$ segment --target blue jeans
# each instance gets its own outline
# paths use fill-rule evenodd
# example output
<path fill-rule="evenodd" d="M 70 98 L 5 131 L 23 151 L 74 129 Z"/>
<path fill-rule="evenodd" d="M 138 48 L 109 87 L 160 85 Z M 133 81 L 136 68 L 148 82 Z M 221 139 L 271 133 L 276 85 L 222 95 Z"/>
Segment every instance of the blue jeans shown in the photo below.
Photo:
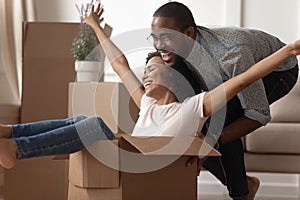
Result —
<path fill-rule="evenodd" d="M 100 117 L 92 117 L 78 116 L 60 120 L 48 120 L 30 123 L 22 124 L 12 125 L 12 137 L 17 145 L 18 154 L 17 158 L 20 159 L 43 156 L 54 155 L 60 155 L 73 153 L 80 150 L 98 140 L 110 140 L 114 138 L 114 135 Z"/>
<path fill-rule="evenodd" d="M 229 194 L 232 198 L 241 196 L 249 194 L 246 173 L 244 162 L 244 150 L 241 139 L 239 139 L 234 141 L 227 144 L 223 145 L 219 148 L 220 153 L 222 154 L 221 158 L 210 157 L 204 162 L 203 167 L 209 171 L 225 185 L 226 185 L 228 190 Z M 285 71 L 279 72 L 273 72 L 267 76 L 262 79 L 264 84 L 269 104 L 271 104 L 286 95 L 292 89 L 296 82 L 298 77 L 298 65 L 293 68 L 293 69 Z M 235 96 L 227 105 L 227 109 L 226 118 L 224 126 L 228 125 L 245 114 L 241 106 L 239 99 Z M 224 123 L 221 120 L 220 123 Z"/>

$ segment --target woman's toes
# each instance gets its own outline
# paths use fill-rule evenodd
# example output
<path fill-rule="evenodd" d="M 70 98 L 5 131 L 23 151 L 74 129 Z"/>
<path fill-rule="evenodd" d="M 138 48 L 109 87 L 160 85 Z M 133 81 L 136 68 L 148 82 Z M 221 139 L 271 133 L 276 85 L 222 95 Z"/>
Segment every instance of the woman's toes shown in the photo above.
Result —
<path fill-rule="evenodd" d="M 2 139 L 4 138 L 0 139 L 0 163 L 4 168 L 9 169 L 15 166 L 17 157 L 17 148 L 15 142 L 11 139 Z"/>
<path fill-rule="evenodd" d="M 11 138 L 12 136 L 12 129 L 10 125 L 6 125 L 0 124 L 0 138 Z"/>

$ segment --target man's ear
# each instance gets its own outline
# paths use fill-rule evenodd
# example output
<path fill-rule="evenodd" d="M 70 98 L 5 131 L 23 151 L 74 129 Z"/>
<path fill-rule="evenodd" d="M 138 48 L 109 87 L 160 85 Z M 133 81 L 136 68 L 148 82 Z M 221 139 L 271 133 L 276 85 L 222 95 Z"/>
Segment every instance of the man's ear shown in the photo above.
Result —
<path fill-rule="evenodd" d="M 184 32 L 184 34 L 185 34 L 190 37 L 194 39 L 195 39 L 196 33 L 196 31 L 194 27 L 193 26 L 189 26 Z"/>

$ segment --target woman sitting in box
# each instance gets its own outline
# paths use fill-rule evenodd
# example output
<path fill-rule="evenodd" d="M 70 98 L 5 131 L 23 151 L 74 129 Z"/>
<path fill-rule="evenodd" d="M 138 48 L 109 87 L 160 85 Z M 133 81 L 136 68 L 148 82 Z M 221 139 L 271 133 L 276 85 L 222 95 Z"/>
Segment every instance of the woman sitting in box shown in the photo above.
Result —
<path fill-rule="evenodd" d="M 277 67 L 291 57 L 300 54 L 300 39 L 285 46 L 270 56 L 264 59 L 253 66 L 247 71 L 225 82 L 225 83 L 209 92 L 203 92 L 197 95 L 187 98 L 181 103 L 174 92 L 183 86 L 176 84 L 179 78 L 174 78 L 175 74 L 180 74 L 180 70 L 175 70 L 171 67 L 166 67 L 159 53 L 154 53 L 149 55 L 142 80 L 142 84 L 131 70 L 129 66 L 126 58 L 123 54 L 105 34 L 99 24 L 103 21 L 102 15 L 103 10 L 99 4 L 95 10 L 93 5 L 91 14 L 85 18 L 86 23 L 93 28 L 114 70 L 122 80 L 137 106 L 140 108 L 139 118 L 132 134 L 134 136 L 174 136 L 179 134 L 194 135 L 201 129 L 206 119 L 221 108 L 233 97 L 240 91 L 247 86 L 270 73 Z M 114 135 L 99 117 L 89 117 L 77 116 L 77 117 L 61 120 L 51 120 L 25 124 L 9 125 L 0 125 L 0 164 L 6 168 L 12 168 L 18 159 L 22 159 L 40 156 L 67 154 L 75 152 L 84 148 L 84 144 L 89 145 L 98 140 L 104 140 L 113 139 Z"/>

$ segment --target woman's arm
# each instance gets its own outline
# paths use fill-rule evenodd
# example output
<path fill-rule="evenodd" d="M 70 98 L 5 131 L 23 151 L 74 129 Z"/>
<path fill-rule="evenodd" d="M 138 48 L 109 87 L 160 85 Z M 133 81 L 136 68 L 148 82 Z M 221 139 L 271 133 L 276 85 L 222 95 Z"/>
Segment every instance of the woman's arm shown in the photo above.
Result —
<path fill-rule="evenodd" d="M 246 87 L 258 80 L 266 76 L 292 56 L 300 55 L 300 39 L 294 42 L 286 45 L 271 55 L 262 60 L 251 67 L 245 72 L 241 74 L 230 79 L 211 91 L 206 93 L 204 97 L 203 104 L 204 115 L 207 117 L 211 115 L 217 111 L 221 108 L 231 99 L 239 92 Z"/>
<path fill-rule="evenodd" d="M 141 98 L 144 93 L 141 82 L 139 80 L 132 71 L 129 66 L 128 62 L 126 58 L 120 49 L 107 37 L 102 28 L 99 24 L 103 21 L 102 15 L 103 13 L 103 9 L 100 3 L 95 10 L 93 5 L 89 16 L 85 16 L 85 21 L 94 31 L 97 36 L 100 43 L 114 70 L 121 79 L 137 106 L 140 107 Z"/>

